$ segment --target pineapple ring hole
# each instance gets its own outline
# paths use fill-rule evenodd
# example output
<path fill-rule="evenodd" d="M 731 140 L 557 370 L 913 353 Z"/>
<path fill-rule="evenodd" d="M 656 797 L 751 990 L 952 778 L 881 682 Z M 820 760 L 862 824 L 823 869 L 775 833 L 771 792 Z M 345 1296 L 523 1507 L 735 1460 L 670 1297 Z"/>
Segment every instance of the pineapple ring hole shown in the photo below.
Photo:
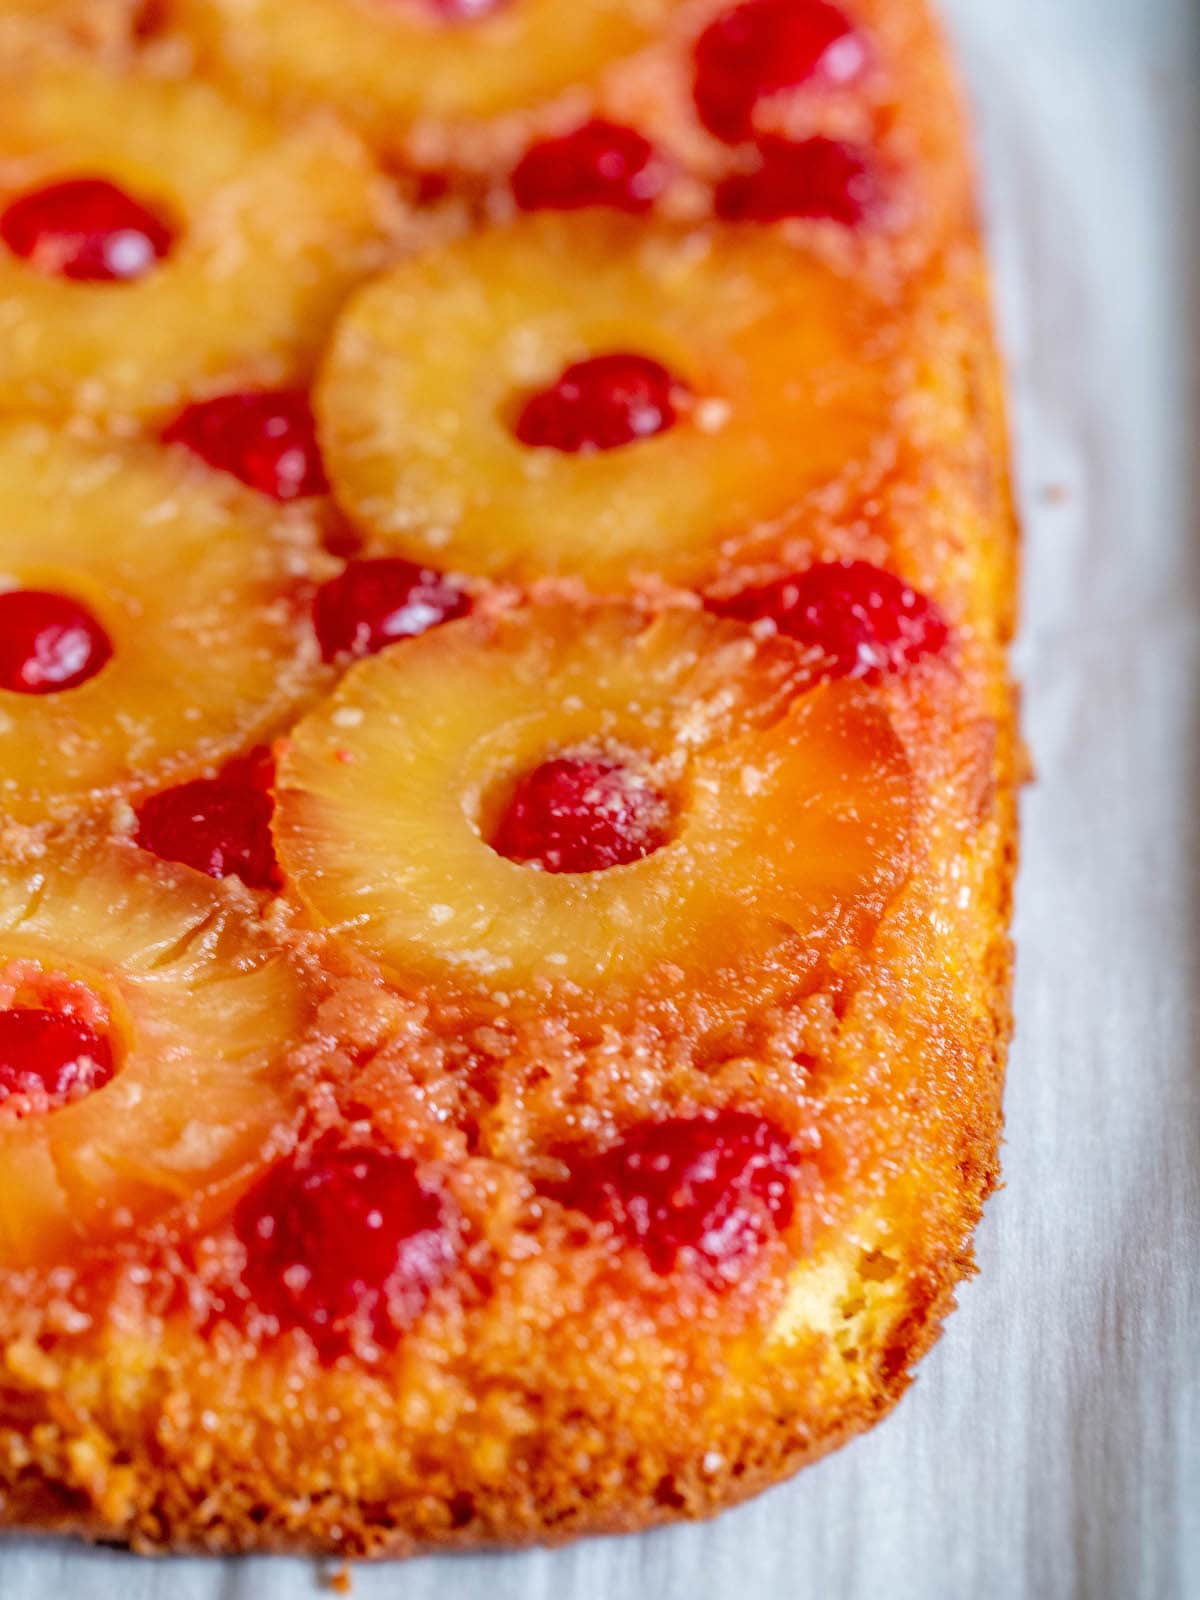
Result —
<path fill-rule="evenodd" d="M 182 232 L 174 207 L 102 174 L 89 171 L 85 173 L 68 172 L 38 182 L 9 196 L 0 215 L 0 238 L 15 258 L 42 275 L 85 284 L 121 284 L 136 281 L 156 269 L 178 246 Z"/>
<path fill-rule="evenodd" d="M 18 1120 L 31 1115 L 46 1114 L 73 1104 L 104 1087 L 121 1073 L 129 1052 L 131 1025 L 118 996 L 110 993 L 100 975 L 58 965 L 48 966 L 37 958 L 18 954 L 0 965 L 0 1118 Z M 20 1014 L 46 1020 L 41 1042 L 35 1036 L 17 1044 L 53 1050 L 55 1041 L 44 1038 L 53 1032 L 55 1022 L 77 1025 L 81 1045 L 89 1034 L 104 1047 L 103 1056 L 96 1056 L 93 1072 L 70 1073 L 56 1085 L 38 1082 L 38 1061 L 9 1060 L 5 1048 L 20 1039 L 5 1038 L 5 1018 Z M 27 1081 L 15 1086 L 5 1081 L 14 1071 L 27 1073 Z M 65 1070 L 71 1057 L 62 1054 L 58 1065 Z"/>
<path fill-rule="evenodd" d="M 476 802 L 474 824 L 481 837 L 501 856 L 532 869 L 556 873 L 594 872 L 634 863 L 662 849 L 673 837 L 678 806 L 661 766 L 647 752 L 596 741 L 553 751 L 536 765 L 525 765 L 488 785 Z"/>
<path fill-rule="evenodd" d="M 529 448 L 548 448 L 563 454 L 586 455 L 627 447 L 666 432 L 677 425 L 692 405 L 692 387 L 656 358 L 632 351 L 610 350 L 569 361 L 549 384 L 526 387 L 510 397 L 500 408 L 500 419 L 517 441 Z"/>

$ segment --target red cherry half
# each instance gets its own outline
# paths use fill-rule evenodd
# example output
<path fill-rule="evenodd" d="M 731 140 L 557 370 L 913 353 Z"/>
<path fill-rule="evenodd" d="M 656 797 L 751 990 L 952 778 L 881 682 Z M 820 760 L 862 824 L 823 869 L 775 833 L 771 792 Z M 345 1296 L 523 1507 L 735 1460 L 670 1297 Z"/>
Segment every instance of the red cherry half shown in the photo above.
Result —
<path fill-rule="evenodd" d="M 748 141 L 755 136 L 754 115 L 761 100 L 800 86 L 841 87 L 860 78 L 872 56 L 866 39 L 840 8 L 823 0 L 750 0 L 717 18 L 699 37 L 694 52 L 694 99 L 701 122 L 713 135 L 729 143 Z"/>
<path fill-rule="evenodd" d="M 819 136 L 798 142 L 766 137 L 758 144 L 758 165 L 748 172 L 732 174 L 717 185 L 713 203 L 717 216 L 726 221 L 770 223 L 790 218 L 825 219 L 853 228 L 873 218 L 883 206 L 883 183 L 872 155 L 856 145 Z"/>
<path fill-rule="evenodd" d="M 648 140 L 635 130 L 604 120 L 593 120 L 564 135 L 530 146 L 513 172 L 510 184 L 518 207 L 527 211 L 546 209 L 571 210 L 589 207 L 609 207 L 636 214 L 648 211 L 665 186 L 668 174 L 666 164 Z"/>
<path fill-rule="evenodd" d="M 34 589 L 17 589 L 0 592 L 0 689 L 28 695 L 45 695 L 77 688 L 98 674 L 113 656 L 113 644 L 102 625 L 85 605 L 59 592 Z"/>
<path fill-rule="evenodd" d="M 114 1065 L 110 1042 L 75 1017 L 38 1008 L 16 1008 L 0 1011 L 0 1105 L 14 1096 L 31 1096 L 38 1100 L 49 1100 L 51 1110 L 101 1087 L 113 1077 Z"/>
<path fill-rule="evenodd" d="M 780 632 L 810 648 L 816 658 L 817 676 L 829 679 L 850 676 L 873 680 L 901 672 L 925 656 L 939 653 L 947 643 L 950 629 L 936 604 L 892 574 L 862 560 L 819 563 L 801 572 L 708 604 L 715 613 L 751 623 L 769 618 Z"/>
<path fill-rule="evenodd" d="M 238 1202 L 233 1227 L 246 1250 L 244 1283 L 257 1308 L 277 1319 L 281 1331 L 303 1330 L 326 1359 L 349 1349 L 355 1329 L 386 1347 L 393 1346 L 422 1309 L 431 1291 L 448 1275 L 454 1255 L 446 1200 L 419 1179 L 415 1162 L 391 1149 L 340 1144 L 336 1135 L 327 1135 L 311 1152 L 277 1165 Z"/>
<path fill-rule="evenodd" d="M 280 502 L 326 493 L 329 487 L 316 438 L 315 425 L 307 394 L 301 390 L 236 392 L 190 405 L 164 429 L 163 442 L 182 444 L 214 468 L 229 473 L 247 485 Z"/>
<path fill-rule="evenodd" d="M 550 873 L 592 872 L 637 861 L 662 846 L 667 840 L 668 806 L 663 796 L 649 783 L 615 761 L 566 757 L 549 760 L 521 777 L 514 789 L 491 842 L 494 850 L 512 860 L 537 866 Z"/>
<path fill-rule="evenodd" d="M 590 453 L 618 448 L 665 432 L 677 423 L 677 406 L 685 387 L 660 363 L 642 355 L 618 352 L 593 357 L 567 366 L 554 384 L 528 398 L 513 428 L 519 441 L 529 446 L 554 449 L 563 453 Z"/>
<path fill-rule="evenodd" d="M 47 276 L 92 283 L 128 283 L 143 277 L 171 252 L 175 239 L 174 230 L 159 211 L 104 178 L 78 177 L 33 190 L 12 200 L 0 216 L 0 238 L 10 251 Z"/>
<path fill-rule="evenodd" d="M 470 607 L 470 596 L 451 579 L 398 557 L 352 559 L 341 574 L 322 585 L 314 600 L 314 625 L 325 661 L 332 661 L 343 655 L 358 656 L 373 654 L 393 642 L 418 635 L 434 626 L 466 613 Z"/>
<path fill-rule="evenodd" d="M 611 1224 L 622 1239 L 643 1250 L 655 1272 L 666 1275 L 686 1260 L 706 1276 L 727 1282 L 736 1278 L 759 1248 L 791 1223 L 799 1186 L 812 1187 L 817 1176 L 815 1163 L 802 1155 L 785 1132 L 766 1117 L 728 1109 L 634 1126 L 614 1146 L 574 1161 L 569 1178 L 553 1192 L 564 1204 Z"/>
<path fill-rule="evenodd" d="M 281 886 L 271 831 L 273 811 L 273 766 L 267 751 L 257 751 L 229 763 L 217 777 L 194 780 L 151 796 L 138 806 L 136 844 L 163 859 L 180 862 L 215 879 L 236 875 L 252 888 L 275 889 Z"/>

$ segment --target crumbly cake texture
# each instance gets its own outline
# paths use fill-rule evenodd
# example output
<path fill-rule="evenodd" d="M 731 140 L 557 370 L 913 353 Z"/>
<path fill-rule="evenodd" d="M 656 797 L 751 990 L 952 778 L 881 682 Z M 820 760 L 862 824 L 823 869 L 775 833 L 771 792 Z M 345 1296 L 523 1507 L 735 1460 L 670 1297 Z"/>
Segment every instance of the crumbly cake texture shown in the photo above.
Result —
<path fill-rule="evenodd" d="M 0 145 L 0 1522 L 162 1549 L 329 1551 L 354 1556 L 559 1539 L 709 1514 L 782 1478 L 879 1419 L 902 1394 L 972 1266 L 971 1233 L 997 1177 L 1021 755 L 1007 664 L 1017 569 L 1003 409 L 963 118 L 941 38 L 922 0 L 592 0 L 563 9 L 537 0 L 181 0 L 96 6 L 0 2 L 8 107 Z"/>

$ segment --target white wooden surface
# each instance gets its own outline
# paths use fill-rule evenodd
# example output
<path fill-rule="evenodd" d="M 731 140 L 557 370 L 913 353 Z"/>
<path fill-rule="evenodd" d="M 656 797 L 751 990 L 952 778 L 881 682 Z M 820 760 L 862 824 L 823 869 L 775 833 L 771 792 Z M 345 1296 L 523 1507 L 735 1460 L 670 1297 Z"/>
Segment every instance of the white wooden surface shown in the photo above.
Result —
<path fill-rule="evenodd" d="M 1018 1038 L 1009 1075 L 1006 1187 L 993 1201 L 978 1241 L 981 1272 L 897 1414 L 836 1457 L 716 1523 L 521 1555 L 431 1560 L 355 1571 L 356 1600 L 1039 1600 L 1194 1600 L 1200 1593 L 1200 504 L 1200 14 L 1196 0 L 944 0 L 976 102 L 1003 322 L 1011 362 L 1028 544 L 1021 668 L 1027 687 L 1027 725 L 1041 780 L 1027 799 L 1019 916 Z M 312 1563 L 156 1561 L 19 1540 L 0 1545 L 0 1600 L 290 1600 L 319 1593 Z"/>

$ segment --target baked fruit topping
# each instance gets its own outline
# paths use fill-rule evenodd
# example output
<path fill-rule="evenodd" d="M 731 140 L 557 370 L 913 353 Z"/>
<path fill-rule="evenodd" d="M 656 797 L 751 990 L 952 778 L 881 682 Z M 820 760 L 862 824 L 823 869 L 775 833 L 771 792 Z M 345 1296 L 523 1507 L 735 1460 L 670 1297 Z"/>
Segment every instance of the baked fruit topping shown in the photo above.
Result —
<path fill-rule="evenodd" d="M 164 860 L 181 862 L 218 880 L 235 874 L 251 888 L 276 889 L 280 883 L 271 833 L 273 766 L 268 751 L 258 751 L 232 761 L 216 777 L 196 779 L 146 798 L 137 808 L 136 843 Z"/>
<path fill-rule="evenodd" d="M 341 657 L 370 655 L 397 641 L 418 635 L 432 627 L 467 613 L 471 602 L 465 590 L 449 576 L 397 557 L 351 559 L 342 572 L 322 585 L 315 598 L 313 610 L 314 625 L 324 659 L 330 663 Z"/>
<path fill-rule="evenodd" d="M 638 571 L 689 584 L 711 572 L 724 545 L 855 470 L 887 444 L 898 372 L 895 326 L 862 285 L 764 231 L 681 236 L 602 211 L 565 218 L 543 214 L 408 259 L 355 296 L 338 325 L 314 395 L 321 443 L 334 490 L 353 518 L 383 546 L 412 560 L 494 577 L 578 576 L 600 590 L 625 589 Z M 614 350 L 633 353 L 671 375 L 671 392 L 638 368 L 652 403 L 636 415 L 676 421 L 627 449 L 531 451 L 512 428 L 521 395 L 556 390 L 567 368 Z M 590 437 L 578 424 L 580 398 L 565 443 Z M 685 413 L 676 396 L 685 386 L 691 400 Z M 626 420 L 616 437 L 634 437 Z"/>
<path fill-rule="evenodd" d="M 293 383 L 305 374 L 346 291 L 376 262 L 381 228 L 379 178 L 357 139 L 325 120 L 293 119 L 287 127 L 204 86 L 130 69 L 119 71 L 65 55 L 22 70 L 14 61 L 0 77 L 6 112 L 0 132 L 0 206 L 8 249 L 0 249 L 0 325 L 9 330 L 0 375 L 0 407 L 10 410 L 160 418 L 196 398 Z"/>
<path fill-rule="evenodd" d="M 182 444 L 214 468 L 228 472 L 248 486 L 281 502 L 323 494 L 329 489 L 315 436 L 315 424 L 306 392 L 285 390 L 233 393 L 190 405 L 163 430 L 163 442 Z"/>
<path fill-rule="evenodd" d="M 233 1223 L 246 1252 L 243 1283 L 255 1307 L 273 1319 L 280 1333 L 303 1330 L 326 1360 L 370 1342 L 384 1348 L 394 1346 L 453 1264 L 454 1250 L 447 1201 L 420 1179 L 415 1162 L 390 1148 L 341 1142 L 329 1134 L 310 1151 L 276 1166 L 239 1201 Z"/>
<path fill-rule="evenodd" d="M 54 694 L 75 688 L 99 674 L 112 655 L 112 643 L 101 624 L 86 606 L 62 593 L 37 589 L 19 588 L 0 592 L 0 690 L 27 695 Z"/>
<path fill-rule="evenodd" d="M 162 865 L 128 847 L 83 837 L 73 845 L 60 843 L 27 866 L 0 862 L 0 1018 L 25 1004 L 39 1011 L 70 1010 L 95 1033 L 103 1033 L 119 1069 L 105 1080 L 103 1058 L 84 1097 L 71 1097 L 50 1115 L 28 1115 L 7 1122 L 0 1106 L 0 1263 L 12 1267 L 61 1258 L 73 1246 L 102 1241 L 184 1203 L 197 1209 L 254 1162 L 292 1115 L 302 1091 L 302 1075 L 284 1059 L 304 1036 L 309 1009 L 304 981 L 257 927 L 201 877 Z"/>
<path fill-rule="evenodd" d="M 286 98 L 318 98 L 333 106 L 389 150 L 403 150 L 414 123 L 453 126 L 516 111 L 595 84 L 607 68 L 649 41 L 676 0 L 580 0 L 566 7 L 557 0 L 513 0 L 481 5 L 468 0 L 427 0 L 176 0 L 176 9 L 210 64 L 245 88 Z"/>
<path fill-rule="evenodd" d="M 0 572 L 15 588 L 0 595 L 0 809 L 7 818 L 30 823 L 191 778 L 269 734 L 310 698 L 321 665 L 305 619 L 304 583 L 321 565 L 314 531 L 273 521 L 269 502 L 153 447 L 84 445 L 28 423 L 0 426 Z"/>
<path fill-rule="evenodd" d="M 522 210 L 575 210 L 595 206 L 608 207 L 635 214 L 649 211 L 665 186 L 668 174 L 667 164 L 643 135 L 631 128 L 597 118 L 561 136 L 542 141 L 530 147 L 515 168 L 510 182 L 515 201 Z"/>
<path fill-rule="evenodd" d="M 639 860 L 665 844 L 671 808 L 652 785 L 634 770 L 611 760 L 579 757 L 555 757 L 517 779 L 490 842 L 495 850 L 510 860 L 535 865 L 548 872 L 593 872 Z"/>
<path fill-rule="evenodd" d="M 714 206 L 717 216 L 724 221 L 770 223 L 796 217 L 828 221 L 854 228 L 880 214 L 884 204 L 884 185 L 877 163 L 869 152 L 852 143 L 816 136 L 795 143 L 781 138 L 765 138 L 758 145 L 756 165 L 746 172 L 737 172 L 720 181 L 714 193 Z"/>
<path fill-rule="evenodd" d="M 962 121 L 930 0 L 0 0 L 0 1523 L 150 1548 L 396 1557 L 445 1545 L 525 1543 L 707 1514 L 804 1464 L 887 1411 L 970 1267 L 970 1234 L 997 1173 L 1018 741 L 1005 665 L 1015 564 L 997 369 Z"/>
<path fill-rule="evenodd" d="M 818 563 L 806 570 L 707 604 L 716 614 L 753 623 L 769 621 L 782 633 L 798 641 L 810 654 L 814 676 L 827 679 L 849 676 L 877 681 L 880 677 L 901 671 L 922 658 L 943 651 L 949 636 L 948 626 L 937 605 L 894 575 L 861 560 Z"/>
<path fill-rule="evenodd" d="M 570 1176 L 550 1191 L 564 1204 L 610 1224 L 621 1239 L 641 1249 L 655 1272 L 665 1275 L 686 1264 L 714 1283 L 735 1281 L 764 1242 L 786 1230 L 794 1215 L 798 1185 L 811 1189 L 818 1180 L 818 1167 L 774 1122 L 755 1114 L 727 1109 L 636 1125 L 614 1144 L 594 1154 L 564 1153 Z"/>
<path fill-rule="evenodd" d="M 522 444 L 572 454 L 609 450 L 659 435 L 673 426 L 677 419 L 677 405 L 686 391 L 658 361 L 635 354 L 616 352 L 569 364 L 552 385 L 527 398 L 514 424 L 514 433 Z"/>
<path fill-rule="evenodd" d="M 114 53 L 127 45 L 132 17 L 139 0 L 0 0 L 0 60 L 14 63 L 24 55 L 35 59 L 64 46 L 87 49 L 99 54 Z"/>
<path fill-rule="evenodd" d="M 102 1086 L 113 1076 L 113 1057 L 110 1042 L 74 1015 L 32 1006 L 18 1006 L 0 1010 L 0 1111 L 16 1096 L 35 1104 L 42 1099 L 52 1109 Z"/>
<path fill-rule="evenodd" d="M 585 610 L 551 607 L 449 624 L 353 667 L 334 696 L 299 723 L 280 754 L 275 828 L 280 863 L 291 885 L 323 923 L 379 958 L 397 980 L 506 993 L 578 985 L 602 1005 L 606 991 L 661 993 L 667 966 L 675 989 L 697 997 L 716 991 L 731 1005 L 747 983 L 759 994 L 795 984 L 833 947 L 865 938 L 908 871 L 911 774 L 888 720 L 861 687 L 836 685 L 797 697 L 807 673 L 801 649 L 781 636 L 758 640 L 742 627 L 693 611 L 669 612 L 651 621 L 622 606 Z M 535 861 L 553 852 L 558 870 L 538 871 L 503 854 L 496 841 Z M 625 863 L 587 863 L 597 847 Z"/>
<path fill-rule="evenodd" d="M 747 0 L 712 21 L 696 42 L 694 96 L 700 121 L 715 136 L 729 143 L 748 141 L 763 129 L 756 127 L 756 111 L 774 96 L 801 86 L 842 87 L 860 78 L 871 60 L 868 42 L 841 8 L 824 0 Z"/>
<path fill-rule="evenodd" d="M 128 282 L 142 277 L 171 251 L 173 230 L 157 211 L 104 178 L 76 177 L 35 189 L 10 202 L 0 215 L 0 240 L 12 254 L 25 260 L 45 275 L 83 282 Z"/>

